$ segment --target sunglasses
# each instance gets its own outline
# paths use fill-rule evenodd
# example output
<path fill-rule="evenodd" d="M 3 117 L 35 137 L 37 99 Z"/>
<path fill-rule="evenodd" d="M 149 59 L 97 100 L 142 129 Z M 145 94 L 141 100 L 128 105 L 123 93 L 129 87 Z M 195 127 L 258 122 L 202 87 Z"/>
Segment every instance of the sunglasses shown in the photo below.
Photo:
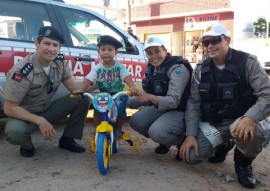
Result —
<path fill-rule="evenodd" d="M 47 94 L 48 94 L 52 93 L 54 88 L 53 87 L 54 84 L 53 81 L 49 75 L 48 77 L 47 80 L 48 78 L 47 89 Z"/>
<path fill-rule="evenodd" d="M 208 47 L 209 45 L 210 44 L 215 45 L 219 44 L 222 40 L 222 38 L 227 38 L 224 36 L 217 36 L 213 37 L 213 38 L 209 40 L 205 40 L 202 42 L 204 46 L 204 47 Z"/>

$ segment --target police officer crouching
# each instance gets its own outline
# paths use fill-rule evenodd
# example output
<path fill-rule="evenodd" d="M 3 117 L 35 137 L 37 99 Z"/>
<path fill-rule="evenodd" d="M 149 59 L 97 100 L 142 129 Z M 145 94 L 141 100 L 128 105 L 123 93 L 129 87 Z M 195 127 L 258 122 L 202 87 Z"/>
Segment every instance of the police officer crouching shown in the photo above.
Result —
<path fill-rule="evenodd" d="M 269 77 L 263 69 L 255 56 L 242 51 L 233 49 L 229 47 L 231 39 L 227 30 L 224 25 L 217 23 L 206 28 L 202 38 L 205 53 L 209 57 L 202 62 L 198 64 L 194 70 L 191 86 L 191 90 L 187 105 L 185 120 L 186 124 L 186 137 L 180 149 L 180 155 L 183 161 L 193 164 L 197 164 L 208 158 L 212 152 L 216 151 L 214 156 L 209 162 L 220 162 L 224 161 L 227 153 L 233 148 L 234 144 L 224 146 L 228 141 L 233 140 L 236 146 L 234 153 L 234 163 L 235 171 L 238 177 L 238 181 L 243 187 L 250 188 L 254 188 L 256 183 L 251 165 L 254 160 L 262 150 L 265 139 L 265 132 L 262 127 L 260 122 L 265 120 L 270 114 L 270 90 Z"/>
<path fill-rule="evenodd" d="M 55 93 L 61 83 L 70 91 L 75 90 L 78 86 L 68 65 L 65 61 L 63 55 L 58 55 L 61 45 L 64 41 L 61 35 L 56 28 L 50 26 L 40 27 L 37 40 L 35 40 L 36 52 L 30 54 L 13 66 L 7 77 L 7 81 L 4 92 L 4 112 L 9 118 L 6 124 L 5 131 L 5 137 L 12 145 L 20 145 L 20 154 L 24 157 L 30 157 L 34 155 L 36 150 L 32 142 L 31 135 L 35 129 L 39 129 L 45 141 L 46 140 L 52 140 L 58 136 L 52 124 L 60 120 L 69 115 L 67 123 L 62 136 L 59 142 L 59 148 L 66 149 L 72 152 L 79 153 L 85 152 L 85 148 L 77 144 L 73 139 L 81 139 L 84 125 L 90 102 L 89 98 L 85 97 L 81 99 L 72 99 L 67 95 L 57 99 L 53 100 Z"/>
<path fill-rule="evenodd" d="M 133 115 L 130 120 L 131 127 L 146 137 L 149 137 L 159 144 L 154 151 L 158 154 L 165 154 L 169 152 L 170 146 L 174 145 L 178 146 L 182 141 L 184 137 L 185 128 L 184 119 L 185 110 L 190 87 L 190 79 L 192 75 L 192 68 L 189 62 L 180 56 L 172 56 L 168 55 L 167 50 L 162 40 L 157 37 L 149 37 L 145 43 L 145 49 L 148 60 L 148 64 L 143 81 L 142 82 L 143 90 L 136 97 L 136 99 L 130 99 L 130 104 L 133 109 L 143 105 L 144 107 Z"/>

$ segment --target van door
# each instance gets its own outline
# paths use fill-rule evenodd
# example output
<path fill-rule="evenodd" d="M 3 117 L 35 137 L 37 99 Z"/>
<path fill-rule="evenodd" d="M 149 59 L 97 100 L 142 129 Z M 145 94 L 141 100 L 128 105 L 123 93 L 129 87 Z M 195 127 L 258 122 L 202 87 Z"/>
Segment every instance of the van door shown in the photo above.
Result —
<path fill-rule="evenodd" d="M 145 53 L 144 55 L 143 47 L 140 43 L 136 41 L 131 38 L 129 39 L 127 38 L 128 34 L 114 24 L 103 16 L 89 10 L 79 8 L 68 5 L 60 6 L 55 6 L 54 8 L 57 13 L 57 17 L 61 26 L 63 33 L 69 33 L 64 35 L 67 37 L 66 42 L 70 55 L 65 55 L 65 59 L 68 61 L 76 79 L 82 80 L 90 71 L 93 64 L 97 64 L 101 61 L 98 55 L 97 38 L 102 35 L 110 35 L 114 37 L 122 43 L 123 47 L 119 49 L 119 52 L 115 59 L 117 60 L 125 65 L 132 75 L 133 79 L 136 83 L 140 84 L 145 72 L 146 64 Z"/>

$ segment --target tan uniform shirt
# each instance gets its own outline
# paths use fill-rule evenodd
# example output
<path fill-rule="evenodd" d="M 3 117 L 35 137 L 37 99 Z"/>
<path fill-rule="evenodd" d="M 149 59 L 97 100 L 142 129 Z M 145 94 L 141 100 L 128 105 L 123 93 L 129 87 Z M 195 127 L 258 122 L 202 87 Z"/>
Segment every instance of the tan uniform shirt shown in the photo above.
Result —
<path fill-rule="evenodd" d="M 254 95 L 258 96 L 255 104 L 243 115 L 248 116 L 258 122 L 264 119 L 270 115 L 270 82 L 268 76 L 258 61 L 256 56 L 250 55 L 247 60 L 246 66 L 245 71 L 246 69 L 246 79 L 248 84 L 249 82 L 254 91 Z M 185 113 L 186 129 L 186 135 L 197 136 L 201 112 L 200 106 L 201 100 L 199 93 L 199 88 L 201 69 L 201 64 L 198 64 L 195 69 L 193 75 L 191 86 L 191 94 L 188 101 L 187 108 Z"/>
<path fill-rule="evenodd" d="M 69 67 L 66 63 L 59 61 L 53 61 L 50 67 L 50 71 L 49 75 L 53 82 L 53 91 L 49 95 L 47 92 L 48 77 L 45 73 L 43 69 L 38 60 L 36 53 L 31 53 L 12 68 L 8 74 L 3 98 L 6 100 L 17 103 L 22 107 L 31 112 L 41 112 L 47 109 L 50 105 L 52 101 L 53 97 L 59 86 L 61 82 L 67 80 L 72 77 L 72 73 Z M 21 76 L 20 69 L 24 67 L 28 63 L 33 64 L 33 68 L 31 72 L 26 76 Z"/>

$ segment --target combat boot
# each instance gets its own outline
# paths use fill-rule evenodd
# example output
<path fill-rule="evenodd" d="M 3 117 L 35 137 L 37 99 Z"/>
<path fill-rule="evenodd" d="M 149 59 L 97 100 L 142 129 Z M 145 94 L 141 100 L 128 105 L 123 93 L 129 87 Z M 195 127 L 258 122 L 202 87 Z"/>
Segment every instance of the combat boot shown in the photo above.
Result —
<path fill-rule="evenodd" d="M 159 144 L 155 149 L 155 153 L 160 154 L 165 154 L 169 152 L 170 148 L 170 146 L 162 145 L 164 144 Z"/>
<path fill-rule="evenodd" d="M 180 154 L 180 146 L 182 145 L 178 145 L 176 146 L 177 148 L 177 152 L 175 158 L 177 160 L 181 161 Z"/>
<path fill-rule="evenodd" d="M 236 147 L 234 153 L 235 168 L 235 172 L 236 172 L 238 177 L 238 181 L 243 187 L 250 188 L 255 188 L 256 180 L 254 177 L 251 164 L 254 159 L 255 158 L 248 158 L 243 155 Z"/>
<path fill-rule="evenodd" d="M 20 150 L 20 154 L 24 157 L 30 157 L 34 156 L 34 155 L 36 151 L 31 139 L 30 137 L 29 141 L 28 141 L 23 145 L 21 145 Z"/>
<path fill-rule="evenodd" d="M 208 158 L 208 161 L 211 163 L 221 163 L 225 160 L 228 153 L 234 146 L 235 144 L 233 139 L 230 139 L 230 140 L 222 145 L 219 146 L 215 151 L 214 156 Z"/>

